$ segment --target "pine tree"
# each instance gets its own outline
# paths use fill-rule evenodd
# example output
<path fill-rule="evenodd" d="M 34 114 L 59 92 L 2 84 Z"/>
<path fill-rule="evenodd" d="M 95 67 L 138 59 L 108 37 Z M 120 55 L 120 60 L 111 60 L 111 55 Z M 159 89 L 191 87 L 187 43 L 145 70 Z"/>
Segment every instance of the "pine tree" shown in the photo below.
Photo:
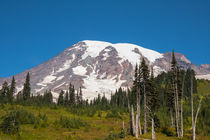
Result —
<path fill-rule="evenodd" d="M 167 85 L 166 86 L 167 103 L 167 106 L 170 114 L 171 124 L 171 128 L 175 127 L 174 126 L 174 91 L 173 86 L 171 81 L 168 81 Z M 169 74 L 170 76 L 170 73 Z"/>
<path fill-rule="evenodd" d="M 149 100 L 148 98 L 149 102 L 149 105 L 151 118 L 152 130 L 152 140 L 156 138 L 154 129 L 155 125 L 154 126 L 155 115 L 157 110 L 159 106 L 159 103 L 157 90 L 156 85 L 154 79 L 153 68 L 151 72 L 149 91 Z"/>
<path fill-rule="evenodd" d="M 8 100 L 7 101 L 7 96 L 9 93 L 9 87 L 7 82 L 5 81 L 2 86 L 2 88 L 0 92 L 0 100 L 2 103 L 6 103 Z"/>
<path fill-rule="evenodd" d="M 23 100 L 28 100 L 30 97 L 31 93 L 30 80 L 30 76 L 28 71 L 26 78 L 26 80 L 24 84 L 23 93 Z"/>
<path fill-rule="evenodd" d="M 16 96 L 16 101 L 21 102 L 23 99 L 22 92 L 20 90 Z"/>
<path fill-rule="evenodd" d="M 149 78 L 149 71 L 148 67 L 144 58 L 142 60 L 140 69 L 141 71 L 140 75 L 142 76 L 143 91 L 144 103 L 144 134 L 147 133 L 147 114 L 148 116 L 147 112 L 148 114 L 147 103 L 147 96 L 148 92 Z"/>
<path fill-rule="evenodd" d="M 43 98 L 44 103 L 47 104 L 51 104 L 53 101 L 53 97 L 51 91 L 49 90 L 50 91 L 45 91 Z"/>
<path fill-rule="evenodd" d="M 60 105 L 64 105 L 64 99 L 63 94 L 64 96 L 64 91 L 62 89 L 59 95 L 57 104 Z"/>
<path fill-rule="evenodd" d="M 69 89 L 70 103 L 70 105 L 75 105 L 75 90 L 73 84 L 72 86 L 70 82 Z"/>
<path fill-rule="evenodd" d="M 8 100 L 11 104 L 13 102 L 15 90 L 15 79 L 13 75 L 10 88 L 8 98 Z"/>
<path fill-rule="evenodd" d="M 81 86 L 79 89 L 79 104 L 82 105 L 83 103 L 83 96 Z"/>
<path fill-rule="evenodd" d="M 69 94 L 67 90 L 65 94 L 64 103 L 65 105 L 69 105 Z"/>

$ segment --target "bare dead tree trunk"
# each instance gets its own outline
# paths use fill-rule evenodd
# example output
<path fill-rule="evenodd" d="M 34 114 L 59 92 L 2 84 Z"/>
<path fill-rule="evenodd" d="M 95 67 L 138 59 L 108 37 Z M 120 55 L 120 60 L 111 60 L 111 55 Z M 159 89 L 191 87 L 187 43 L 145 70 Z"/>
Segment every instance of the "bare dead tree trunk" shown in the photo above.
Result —
<path fill-rule="evenodd" d="M 156 139 L 154 127 L 154 118 L 152 116 L 152 140 L 155 140 Z"/>
<path fill-rule="evenodd" d="M 124 124 L 124 121 L 123 119 L 122 126 L 124 137 L 126 134 L 125 128 Z"/>
<path fill-rule="evenodd" d="M 185 77 L 185 73 L 184 73 L 182 85 L 182 89 L 181 100 L 181 132 L 180 136 L 183 137 L 183 132 L 184 134 L 183 129 L 183 97 L 184 89 Z"/>
<path fill-rule="evenodd" d="M 202 97 L 199 102 L 199 103 L 196 114 L 195 119 L 193 125 L 194 123 L 193 130 L 193 138 L 191 139 L 195 140 L 196 136 L 196 124 L 199 111 L 201 107 L 201 105 Z"/>
<path fill-rule="evenodd" d="M 171 123 L 171 128 L 174 128 L 174 122 L 173 111 L 174 110 L 170 109 L 170 113 Z"/>
<path fill-rule="evenodd" d="M 139 131 L 138 130 L 138 126 L 139 120 L 138 122 L 139 118 L 138 114 L 136 114 L 136 122 L 135 129 L 136 127 L 135 132 L 135 137 L 138 138 Z"/>
<path fill-rule="evenodd" d="M 148 133 L 147 132 L 147 114 L 146 101 L 146 91 L 145 87 L 146 89 L 145 84 L 144 82 L 144 134 Z"/>
<path fill-rule="evenodd" d="M 138 127 L 139 131 L 138 129 L 140 135 L 142 135 L 141 125 L 140 116 L 140 88 L 138 88 L 138 92 L 137 101 L 137 107 L 138 121 Z"/>
<path fill-rule="evenodd" d="M 135 133 L 136 128 L 135 127 L 135 123 L 134 112 L 133 105 L 131 106 L 132 118 L 132 132 L 133 130 L 132 135 L 135 136 L 136 132 Z"/>
<path fill-rule="evenodd" d="M 196 138 L 196 124 L 199 111 L 201 107 L 201 105 L 202 97 L 199 102 L 199 103 L 195 117 L 195 120 L 194 118 L 194 114 L 193 99 L 193 77 L 191 77 L 191 104 L 192 118 L 192 140 L 195 140 Z"/>

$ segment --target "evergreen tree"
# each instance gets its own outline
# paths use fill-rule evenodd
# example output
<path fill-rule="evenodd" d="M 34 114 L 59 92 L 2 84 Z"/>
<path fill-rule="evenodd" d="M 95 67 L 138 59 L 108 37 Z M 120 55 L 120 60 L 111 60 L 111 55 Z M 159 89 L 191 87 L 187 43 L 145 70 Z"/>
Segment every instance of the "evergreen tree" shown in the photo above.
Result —
<path fill-rule="evenodd" d="M 5 81 L 2 86 L 2 88 L 0 92 L 0 100 L 2 103 L 6 103 L 8 100 L 7 101 L 7 96 L 9 93 L 9 87 L 7 82 Z"/>
<path fill-rule="evenodd" d="M 10 103 L 13 102 L 15 90 L 15 79 L 13 75 L 10 88 L 8 98 L 8 100 Z"/>
<path fill-rule="evenodd" d="M 175 101 L 174 94 L 174 89 L 171 81 L 169 81 L 166 86 L 166 90 L 167 100 L 167 106 L 170 114 L 171 124 L 172 129 L 174 126 L 174 110 L 175 112 L 174 107 L 174 99 Z M 171 73 L 168 74 L 171 75 Z"/>
<path fill-rule="evenodd" d="M 53 101 L 53 97 L 51 91 L 49 90 L 50 91 L 45 91 L 43 98 L 44 104 L 51 104 Z"/>
<path fill-rule="evenodd" d="M 70 103 L 70 105 L 75 105 L 75 90 L 73 84 L 72 86 L 70 82 L 69 89 Z"/>
<path fill-rule="evenodd" d="M 30 80 L 30 76 L 28 71 L 26 78 L 26 80 L 24 84 L 23 93 L 23 100 L 28 100 L 30 97 L 31 93 Z"/>
<path fill-rule="evenodd" d="M 151 72 L 150 82 L 149 91 L 149 101 L 150 113 L 151 117 L 152 131 L 152 139 L 155 139 L 156 135 L 155 137 L 155 133 L 154 129 L 155 125 L 154 121 L 155 119 L 155 115 L 159 106 L 159 102 L 157 90 L 156 85 L 154 79 L 153 69 Z"/>
<path fill-rule="evenodd" d="M 64 105 L 64 99 L 63 94 L 64 96 L 64 91 L 62 89 L 59 95 L 57 104 L 60 105 Z"/>
<path fill-rule="evenodd" d="M 20 90 L 16 96 L 16 100 L 17 102 L 21 102 L 23 99 L 23 97 L 21 92 Z"/>
<path fill-rule="evenodd" d="M 79 104 L 82 105 L 83 103 L 83 96 L 81 86 L 79 89 Z"/>
<path fill-rule="evenodd" d="M 142 93 L 143 93 L 144 103 L 144 133 L 147 133 L 147 117 L 148 113 L 147 102 L 148 91 L 149 85 L 149 72 L 148 65 L 147 65 L 145 60 L 143 57 L 140 68 L 141 72 L 140 70 L 141 73 L 138 73 L 142 76 L 142 80 L 141 82 L 143 86 Z"/>
<path fill-rule="evenodd" d="M 69 95 L 68 91 L 66 91 L 64 101 L 65 105 L 69 105 Z"/>

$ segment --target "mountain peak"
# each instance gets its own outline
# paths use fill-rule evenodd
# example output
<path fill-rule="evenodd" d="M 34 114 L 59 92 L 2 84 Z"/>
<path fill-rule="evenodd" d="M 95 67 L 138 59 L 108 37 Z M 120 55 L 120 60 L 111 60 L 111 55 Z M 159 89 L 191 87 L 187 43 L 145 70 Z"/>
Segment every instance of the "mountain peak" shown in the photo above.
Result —
<path fill-rule="evenodd" d="M 154 73 L 155 75 L 159 74 L 164 71 L 168 71 L 170 69 L 171 53 L 166 53 L 162 54 L 153 50 L 148 49 L 135 44 L 125 43 L 113 43 L 102 41 L 85 40 L 79 42 L 53 58 L 46 62 L 41 64 L 38 66 L 29 70 L 23 72 L 15 76 L 17 83 L 17 92 L 22 90 L 25 77 L 28 71 L 31 75 L 31 80 L 32 92 L 35 94 L 39 94 L 44 93 L 45 90 L 51 90 L 55 99 L 57 98 L 60 91 L 63 90 L 67 90 L 70 82 L 74 85 L 76 90 L 80 87 L 82 87 L 84 96 L 85 98 L 92 99 L 99 94 L 105 94 L 108 98 L 117 88 L 122 87 L 126 88 L 132 86 L 135 65 L 140 63 L 143 56 L 147 63 L 154 68 Z M 190 62 L 184 55 L 175 52 L 176 58 L 178 63 L 181 68 L 185 69 L 189 67 L 195 70 L 196 74 L 199 75 L 198 78 L 209 77 L 210 72 L 209 65 L 204 65 L 198 66 Z M 0 85 L 5 81 L 10 82 L 11 81 L 11 77 L 9 78 L 0 78 Z"/>

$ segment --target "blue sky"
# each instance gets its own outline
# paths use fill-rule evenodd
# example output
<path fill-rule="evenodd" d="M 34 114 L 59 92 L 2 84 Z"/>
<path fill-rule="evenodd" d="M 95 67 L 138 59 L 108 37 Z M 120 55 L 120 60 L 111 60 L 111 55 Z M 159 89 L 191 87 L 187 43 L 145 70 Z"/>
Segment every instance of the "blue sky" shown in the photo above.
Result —
<path fill-rule="evenodd" d="M 151 0 L 0 0 L 0 61 L 1 65 L 0 72 L 0 77 L 6 77 L 14 75 L 48 60 L 75 43 L 82 40 L 97 40 L 106 41 L 114 43 L 131 43 L 140 45 L 146 48 L 152 49 L 162 53 L 171 51 L 173 49 L 177 52 L 185 54 L 190 60 L 196 64 L 210 64 L 210 0 Z"/>

